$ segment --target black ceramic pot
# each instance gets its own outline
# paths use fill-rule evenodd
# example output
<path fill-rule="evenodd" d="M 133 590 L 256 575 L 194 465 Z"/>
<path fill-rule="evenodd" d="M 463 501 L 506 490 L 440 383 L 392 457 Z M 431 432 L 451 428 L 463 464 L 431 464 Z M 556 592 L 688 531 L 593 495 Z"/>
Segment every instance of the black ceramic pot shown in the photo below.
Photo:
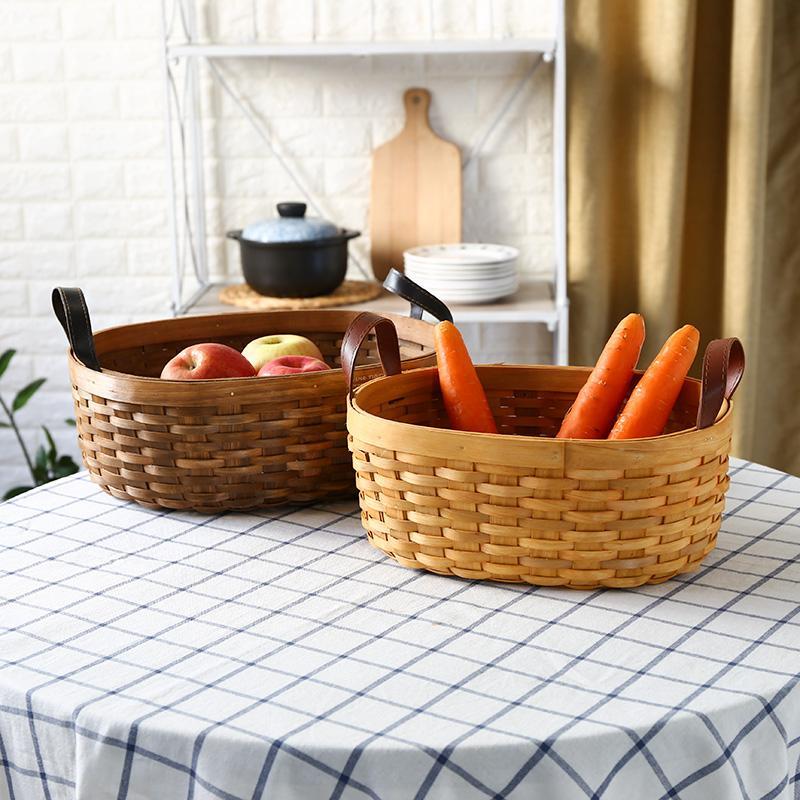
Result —
<path fill-rule="evenodd" d="M 280 217 L 251 227 L 265 238 L 274 238 L 274 241 L 260 241 L 245 237 L 246 229 L 227 232 L 227 236 L 239 242 L 242 268 L 244 279 L 251 288 L 263 295 L 278 297 L 310 297 L 331 294 L 343 281 L 347 270 L 348 241 L 359 236 L 360 232 L 336 227 L 329 223 L 304 219 L 306 205 L 301 203 L 279 203 L 278 210 Z"/>

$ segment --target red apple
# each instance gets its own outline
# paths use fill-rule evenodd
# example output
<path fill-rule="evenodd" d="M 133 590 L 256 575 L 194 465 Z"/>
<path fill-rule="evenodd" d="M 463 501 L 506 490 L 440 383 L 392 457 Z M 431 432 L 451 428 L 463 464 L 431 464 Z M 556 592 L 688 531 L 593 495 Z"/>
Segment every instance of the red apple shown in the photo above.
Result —
<path fill-rule="evenodd" d="M 219 343 L 201 343 L 187 347 L 171 359 L 162 370 L 160 378 L 171 380 L 196 380 L 241 377 L 254 377 L 255 370 L 249 361 L 235 349 Z"/>
<path fill-rule="evenodd" d="M 286 375 L 328 370 L 329 368 L 327 364 L 319 359 L 313 357 L 301 355 L 286 355 L 274 359 L 264 364 L 260 369 L 258 373 L 258 377 Z"/>

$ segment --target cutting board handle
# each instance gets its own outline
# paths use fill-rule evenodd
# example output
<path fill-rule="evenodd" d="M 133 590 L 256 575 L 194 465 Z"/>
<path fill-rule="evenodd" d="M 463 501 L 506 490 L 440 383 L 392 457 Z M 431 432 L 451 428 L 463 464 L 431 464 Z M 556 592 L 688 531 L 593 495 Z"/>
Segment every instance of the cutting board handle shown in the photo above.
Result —
<path fill-rule="evenodd" d="M 419 128 L 430 129 L 428 117 L 428 113 L 431 101 L 431 94 L 427 89 L 421 88 L 409 88 L 404 94 L 404 102 L 406 113 L 406 128 Z"/>

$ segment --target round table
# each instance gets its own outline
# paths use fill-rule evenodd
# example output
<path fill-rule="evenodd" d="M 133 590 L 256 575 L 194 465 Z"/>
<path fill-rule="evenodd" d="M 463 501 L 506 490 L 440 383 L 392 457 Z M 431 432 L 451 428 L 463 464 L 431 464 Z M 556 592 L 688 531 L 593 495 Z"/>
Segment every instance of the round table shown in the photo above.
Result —
<path fill-rule="evenodd" d="M 80 473 L 0 505 L 0 797 L 113 799 L 272 798 L 279 800 L 433 798 L 795 798 L 800 796 L 800 515 L 800 479 L 745 462 L 731 461 L 732 482 L 718 545 L 697 572 L 663 584 L 625 591 L 578 591 L 462 581 L 403 569 L 367 544 L 353 503 L 209 516 L 151 511 L 105 496 Z"/>

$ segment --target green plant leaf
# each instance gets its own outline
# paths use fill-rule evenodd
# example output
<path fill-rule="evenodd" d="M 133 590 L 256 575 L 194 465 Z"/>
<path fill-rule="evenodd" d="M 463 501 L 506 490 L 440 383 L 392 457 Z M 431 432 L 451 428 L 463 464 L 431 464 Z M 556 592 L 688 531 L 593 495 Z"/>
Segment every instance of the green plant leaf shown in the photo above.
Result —
<path fill-rule="evenodd" d="M 49 430 L 46 426 L 42 426 L 48 445 L 47 457 L 49 465 L 51 466 L 55 463 L 57 455 L 56 445 Z"/>
<path fill-rule="evenodd" d="M 2 376 L 16 352 L 14 349 L 9 349 L 0 354 L 0 376 Z"/>
<path fill-rule="evenodd" d="M 37 450 L 35 455 L 33 471 L 33 476 L 36 482 L 36 485 L 40 485 L 49 481 L 49 473 L 47 452 L 44 447 L 40 445 Z"/>
<path fill-rule="evenodd" d="M 26 386 L 18 392 L 13 401 L 12 407 L 13 413 L 24 407 L 31 398 L 45 382 L 46 378 L 41 378 L 34 381 Z"/>
<path fill-rule="evenodd" d="M 54 478 L 61 478 L 76 473 L 79 469 L 79 467 L 69 455 L 62 455 L 55 464 L 52 471 Z"/>
<path fill-rule="evenodd" d="M 8 500 L 29 490 L 35 487 L 27 486 L 17 486 L 7 491 L 3 496 L 3 500 Z"/>
<path fill-rule="evenodd" d="M 76 427 L 76 420 L 72 418 L 66 418 L 64 421 L 67 425 L 72 427 Z"/>
<path fill-rule="evenodd" d="M 10 424 L 3 421 L 0 421 L 0 428 L 10 428 L 11 426 Z"/>

